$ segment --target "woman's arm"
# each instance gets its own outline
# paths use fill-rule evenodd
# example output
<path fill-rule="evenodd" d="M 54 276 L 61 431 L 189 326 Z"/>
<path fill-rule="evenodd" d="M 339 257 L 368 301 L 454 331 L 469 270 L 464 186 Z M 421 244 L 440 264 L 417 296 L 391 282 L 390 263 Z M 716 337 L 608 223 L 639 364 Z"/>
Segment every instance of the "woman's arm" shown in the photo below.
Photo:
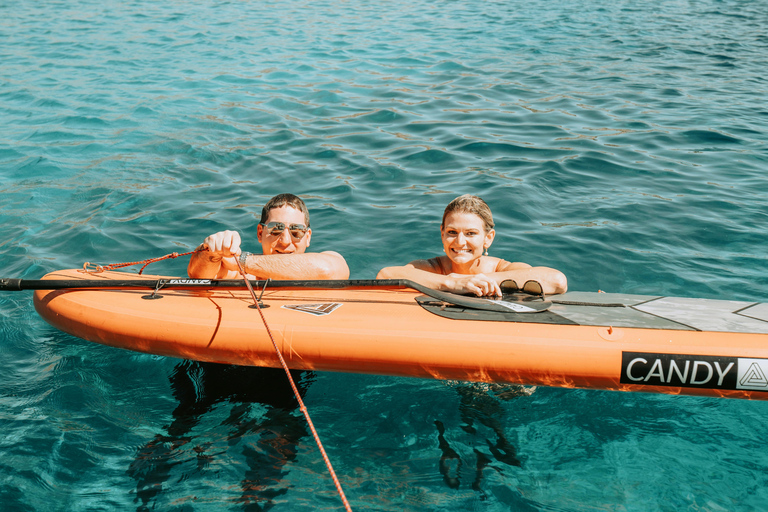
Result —
<path fill-rule="evenodd" d="M 497 267 L 497 271 L 486 275 L 493 278 L 498 283 L 511 279 L 521 288 L 529 281 L 537 281 L 541 286 L 544 294 L 559 294 L 567 292 L 567 278 L 563 273 L 555 269 L 547 267 L 534 267 L 524 264 L 507 262 L 502 260 Z"/>
<path fill-rule="evenodd" d="M 436 273 L 432 264 L 427 260 L 417 260 L 404 266 L 383 268 L 377 275 L 377 279 L 407 279 L 427 287 L 438 290 L 456 293 L 471 293 L 479 296 L 496 295 L 501 296 L 502 294 L 497 282 L 483 274 L 468 275 L 454 274 L 447 275 Z"/>
<path fill-rule="evenodd" d="M 527 264 L 518 262 L 514 263 L 500 260 L 495 272 L 468 275 L 462 274 L 453 274 L 445 275 L 437 272 L 430 260 L 416 260 L 404 266 L 388 267 L 381 270 L 377 275 L 377 279 L 408 279 L 433 289 L 458 293 L 472 293 L 479 296 L 496 295 L 501 296 L 500 283 L 509 279 L 513 280 L 522 288 L 527 281 L 535 281 L 540 283 L 544 294 L 555 294 L 564 293 L 567 289 L 567 279 L 562 272 L 546 267 L 532 267 Z"/>

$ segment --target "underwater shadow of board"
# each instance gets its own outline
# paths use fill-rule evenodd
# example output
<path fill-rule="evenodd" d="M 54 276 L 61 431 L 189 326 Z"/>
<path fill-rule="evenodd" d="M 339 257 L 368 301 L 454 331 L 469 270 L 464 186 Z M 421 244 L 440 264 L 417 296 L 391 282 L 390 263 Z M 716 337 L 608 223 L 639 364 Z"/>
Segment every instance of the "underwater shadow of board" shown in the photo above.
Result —
<path fill-rule="evenodd" d="M 230 429 L 226 439 L 230 448 L 243 441 L 242 451 L 248 468 L 240 482 L 242 493 L 238 501 L 243 505 L 243 510 L 266 510 L 272 507 L 274 498 L 288 492 L 287 487 L 279 487 L 284 475 L 283 466 L 295 458 L 298 442 L 308 434 L 303 416 L 296 415 L 299 405 L 283 369 L 239 366 L 185 360 L 176 366 L 170 377 L 173 395 L 179 402 L 172 414 L 173 421 L 165 427 L 166 435 L 159 435 L 139 449 L 127 472 L 136 482 L 136 501 L 140 511 L 154 509 L 157 503 L 152 503 L 163 491 L 174 467 L 179 464 L 178 451 L 197 437 L 191 432 L 217 404 L 228 401 L 231 405 L 230 416 L 221 423 Z M 202 443 L 191 448 L 196 454 L 198 474 L 204 472 L 215 456 L 208 451 L 210 443 Z M 314 377 L 314 372 L 292 370 L 291 374 L 303 398 Z M 267 409 L 264 414 L 250 415 L 252 404 L 263 404 Z"/>
<path fill-rule="evenodd" d="M 480 493 L 482 500 L 487 498 L 481 487 L 484 468 L 490 467 L 502 473 L 500 468 L 493 465 L 494 460 L 512 467 L 522 467 L 522 462 L 518 459 L 516 449 L 506 438 L 503 422 L 504 410 L 499 400 L 507 401 L 523 396 L 528 396 L 536 389 L 517 385 L 462 383 L 455 386 L 460 401 L 459 412 L 463 424 L 459 427 L 468 434 L 477 435 L 476 422 L 490 429 L 495 437 L 494 441 L 485 437 L 482 449 L 473 448 L 476 463 L 474 480 L 471 485 L 472 489 Z M 436 419 L 435 424 L 438 434 L 438 447 L 441 451 L 439 462 L 439 470 L 446 485 L 454 490 L 461 486 L 462 470 L 464 463 L 459 453 L 451 447 L 446 437 L 446 430 L 443 422 Z"/>

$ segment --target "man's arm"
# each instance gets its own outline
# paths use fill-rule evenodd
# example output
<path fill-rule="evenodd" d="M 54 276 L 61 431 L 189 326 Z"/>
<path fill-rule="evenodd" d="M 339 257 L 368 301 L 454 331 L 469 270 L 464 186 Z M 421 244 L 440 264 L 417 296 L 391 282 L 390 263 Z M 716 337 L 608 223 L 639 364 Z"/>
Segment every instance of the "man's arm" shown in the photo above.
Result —
<path fill-rule="evenodd" d="M 287 254 L 258 255 L 249 253 L 245 259 L 245 272 L 257 279 L 298 280 L 316 280 L 349 279 L 349 269 L 345 260 L 340 254 L 332 251 L 328 251 L 320 253 Z M 222 267 L 231 268 L 232 263 L 237 268 L 234 258 L 229 259 L 225 258 Z M 240 274 L 235 271 L 236 277 Z"/>
<path fill-rule="evenodd" d="M 240 246 L 241 240 L 238 232 L 228 230 L 209 235 L 192 255 L 187 270 L 189 277 L 197 279 L 225 279 L 238 278 L 239 274 L 232 276 L 226 264 L 228 262 L 237 269 L 234 257 L 240 253 Z"/>
<path fill-rule="evenodd" d="M 196 279 L 219 279 L 228 278 L 223 276 L 229 273 L 222 265 L 223 257 L 208 250 L 200 250 L 206 248 L 205 244 L 202 244 L 195 253 L 191 256 L 187 271 L 189 277 Z"/>

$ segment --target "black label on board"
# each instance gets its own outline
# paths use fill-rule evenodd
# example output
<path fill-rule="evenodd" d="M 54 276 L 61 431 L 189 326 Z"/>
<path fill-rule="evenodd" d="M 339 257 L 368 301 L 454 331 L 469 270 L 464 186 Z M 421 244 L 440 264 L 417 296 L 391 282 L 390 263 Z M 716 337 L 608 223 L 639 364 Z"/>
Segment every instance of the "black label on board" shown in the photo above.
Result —
<path fill-rule="evenodd" d="M 749 390 L 768 391 L 768 359 L 741 358 L 737 357 L 647 353 L 639 352 L 623 352 L 620 383 L 641 385 L 736 390 Z"/>

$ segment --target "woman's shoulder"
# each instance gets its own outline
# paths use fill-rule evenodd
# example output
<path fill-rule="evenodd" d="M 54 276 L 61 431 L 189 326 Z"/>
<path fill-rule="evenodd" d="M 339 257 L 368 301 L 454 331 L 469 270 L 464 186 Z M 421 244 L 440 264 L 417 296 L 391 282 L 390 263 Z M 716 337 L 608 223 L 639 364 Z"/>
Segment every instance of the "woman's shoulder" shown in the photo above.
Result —
<path fill-rule="evenodd" d="M 438 256 L 433 258 L 417 260 L 410 262 L 409 265 L 417 269 L 433 273 L 446 275 L 450 273 L 450 263 L 446 266 L 443 260 L 444 259 L 448 260 L 446 256 Z"/>
<path fill-rule="evenodd" d="M 517 270 L 532 267 L 529 264 L 521 262 L 511 262 L 499 258 L 487 257 L 490 259 L 492 258 L 496 260 L 495 265 L 495 272 L 503 272 L 513 270 Z"/>

